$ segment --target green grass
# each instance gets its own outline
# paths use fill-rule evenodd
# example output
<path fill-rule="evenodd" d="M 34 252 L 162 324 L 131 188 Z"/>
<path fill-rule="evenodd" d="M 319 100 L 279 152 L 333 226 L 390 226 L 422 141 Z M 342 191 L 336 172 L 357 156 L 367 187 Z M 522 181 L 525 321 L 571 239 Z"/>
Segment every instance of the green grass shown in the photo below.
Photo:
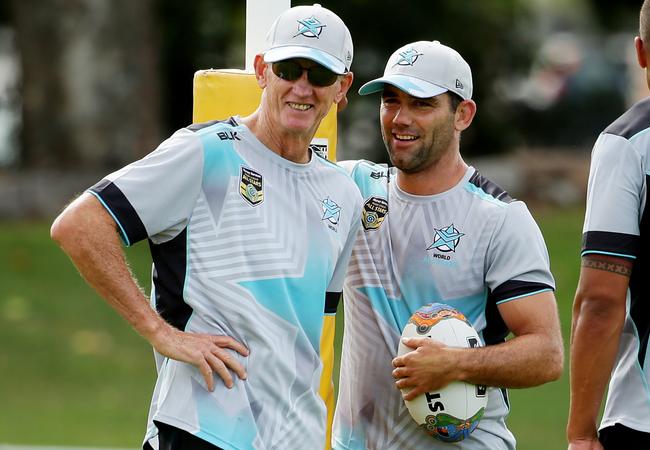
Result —
<path fill-rule="evenodd" d="M 142 439 L 150 397 L 155 379 L 155 369 L 150 347 L 109 307 L 85 284 L 64 254 L 49 238 L 49 226 L 41 223 L 0 223 L 0 359 L 0 442 L 17 444 L 114 446 L 137 448 Z M 538 388 L 511 391 L 512 412 L 508 422 L 523 450 L 546 450 L 565 447 L 564 430 L 568 405 L 568 370 L 561 380 Z M 569 335 L 571 304 L 579 269 L 579 251 L 582 210 L 540 210 L 533 211 L 545 235 L 557 284 L 557 297 L 566 341 Z M 150 271 L 147 244 L 138 244 L 127 252 L 135 273 L 146 286 Z"/>
<path fill-rule="evenodd" d="M 0 225 L 0 368 L 0 442 L 28 444 L 48 444 L 126 446 L 137 447 L 142 438 L 149 400 L 156 375 L 150 347 L 133 331 L 85 284 L 67 258 L 49 238 L 49 227 L 42 224 L 16 223 Z M 140 247 L 129 251 L 134 268 L 143 279 L 147 279 L 148 266 L 146 248 Z"/>

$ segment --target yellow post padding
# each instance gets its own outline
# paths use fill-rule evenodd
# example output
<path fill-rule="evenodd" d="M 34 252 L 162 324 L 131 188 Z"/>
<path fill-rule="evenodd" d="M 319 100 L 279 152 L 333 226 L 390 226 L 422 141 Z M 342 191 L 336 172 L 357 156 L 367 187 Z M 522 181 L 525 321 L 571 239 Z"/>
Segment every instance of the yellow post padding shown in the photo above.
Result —
<path fill-rule="evenodd" d="M 193 123 L 199 123 L 215 120 L 223 120 L 235 115 L 244 116 L 251 114 L 258 106 L 262 92 L 253 73 L 234 69 L 225 70 L 200 70 L 195 73 L 193 88 Z M 335 400 L 332 378 L 334 363 L 335 316 L 325 316 L 320 345 L 320 351 L 323 368 L 320 385 L 320 394 L 327 407 L 327 432 L 324 450 L 330 450 L 331 432 Z M 311 144 L 313 149 L 332 161 L 336 160 L 337 127 L 336 116 L 337 108 L 334 104 L 321 123 Z"/>

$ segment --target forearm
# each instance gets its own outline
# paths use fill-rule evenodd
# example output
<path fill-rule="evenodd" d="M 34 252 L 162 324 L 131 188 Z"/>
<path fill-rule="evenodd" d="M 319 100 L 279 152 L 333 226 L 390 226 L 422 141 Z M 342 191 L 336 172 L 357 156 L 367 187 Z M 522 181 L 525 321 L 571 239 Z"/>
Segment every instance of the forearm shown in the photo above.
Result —
<path fill-rule="evenodd" d="M 603 303 L 612 305 L 612 302 L 595 302 L 591 299 L 584 300 L 578 297 L 574 306 L 574 317 L 572 326 L 570 383 L 571 389 L 570 407 L 567 433 L 569 440 L 595 436 L 597 427 L 596 423 L 600 407 L 606 387 L 616 356 L 625 316 L 625 308 L 603 308 Z"/>
<path fill-rule="evenodd" d="M 558 316 L 553 293 L 548 290 L 528 297 L 500 304 L 499 311 L 504 321 L 515 337 L 503 343 L 479 348 L 460 348 L 448 347 L 427 338 L 412 338 L 404 340 L 404 344 L 415 350 L 398 357 L 393 361 L 394 368 L 393 377 L 397 379 L 396 386 L 400 388 L 413 387 L 403 398 L 409 400 L 421 393 L 439 389 L 454 381 L 460 380 L 474 384 L 510 388 L 517 388 L 535 386 L 559 378 L 563 368 L 563 348 Z"/>
<path fill-rule="evenodd" d="M 563 361 L 563 352 L 561 340 L 551 338 L 545 334 L 527 334 L 515 337 L 503 343 L 476 349 L 462 349 L 456 350 L 459 354 L 458 372 L 457 379 L 475 384 L 508 388 L 522 388 L 535 386 L 558 379 L 562 371 Z"/>
<path fill-rule="evenodd" d="M 151 341 L 158 330 L 165 325 L 164 321 L 153 311 L 146 298 L 134 279 L 129 269 L 112 219 L 100 204 L 92 198 L 80 197 L 54 222 L 51 235 L 68 255 L 84 279 L 140 334 Z"/>

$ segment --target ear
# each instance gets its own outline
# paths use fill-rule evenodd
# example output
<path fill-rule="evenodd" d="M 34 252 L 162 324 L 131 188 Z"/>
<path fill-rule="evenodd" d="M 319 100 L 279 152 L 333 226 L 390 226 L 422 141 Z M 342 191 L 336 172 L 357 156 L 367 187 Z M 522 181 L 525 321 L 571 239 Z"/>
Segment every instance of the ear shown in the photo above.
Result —
<path fill-rule="evenodd" d="M 472 122 L 477 110 L 477 105 L 473 100 L 469 99 L 470 100 L 463 100 L 459 105 L 455 113 L 454 123 L 457 131 L 463 131 L 469 127 Z"/>
<path fill-rule="evenodd" d="M 638 35 L 635 38 L 635 47 L 637 56 L 637 60 L 640 67 L 644 69 L 648 67 L 648 57 L 646 51 L 645 45 L 642 39 Z"/>
<path fill-rule="evenodd" d="M 263 89 L 267 86 L 267 68 L 270 66 L 265 62 L 262 54 L 256 54 L 254 61 L 254 71 L 257 81 L 258 85 Z"/>
<path fill-rule="evenodd" d="M 348 102 L 347 97 L 347 93 L 351 86 L 353 81 L 353 72 L 348 72 L 342 76 L 339 81 L 339 89 L 335 96 L 334 102 L 337 104 L 337 112 L 343 111 L 346 107 Z"/>

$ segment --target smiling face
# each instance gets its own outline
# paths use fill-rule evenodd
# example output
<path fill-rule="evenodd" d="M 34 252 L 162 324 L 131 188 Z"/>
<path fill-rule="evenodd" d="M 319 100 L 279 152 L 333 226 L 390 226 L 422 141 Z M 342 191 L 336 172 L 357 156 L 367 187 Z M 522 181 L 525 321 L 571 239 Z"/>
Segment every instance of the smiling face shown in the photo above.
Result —
<path fill-rule="evenodd" d="M 445 93 L 429 98 L 420 98 L 414 97 L 388 84 L 383 89 L 380 113 L 382 136 L 393 165 L 406 173 L 415 173 L 424 170 L 438 162 L 443 155 L 458 145 L 455 126 L 455 112 L 451 111 L 450 101 L 450 94 Z"/>
<path fill-rule="evenodd" d="M 281 78 L 273 72 L 272 65 L 260 61 L 258 76 L 264 91 L 262 100 L 266 117 L 271 130 L 281 135 L 287 134 L 304 136 L 310 139 L 315 133 L 321 121 L 327 114 L 332 105 L 342 100 L 351 83 L 352 74 L 338 76 L 336 81 L 331 86 L 315 86 L 308 81 L 308 69 L 318 66 L 315 62 L 302 58 L 292 59 L 304 69 L 298 79 L 291 81 Z"/>

